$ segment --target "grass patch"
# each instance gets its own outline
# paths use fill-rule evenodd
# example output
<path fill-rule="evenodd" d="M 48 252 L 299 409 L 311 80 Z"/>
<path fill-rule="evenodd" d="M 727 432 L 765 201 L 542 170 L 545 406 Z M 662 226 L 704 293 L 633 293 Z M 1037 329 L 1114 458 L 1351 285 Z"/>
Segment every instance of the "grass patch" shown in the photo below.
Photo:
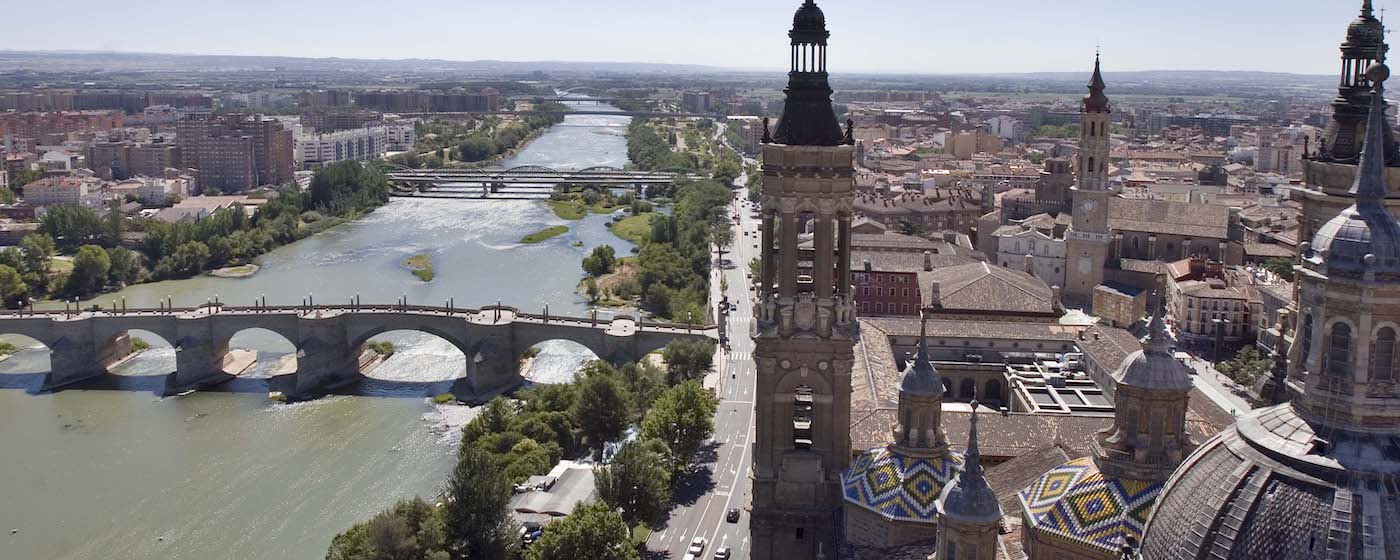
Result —
<path fill-rule="evenodd" d="M 433 402 L 436 404 L 442 404 L 455 403 L 458 399 L 451 393 L 443 393 L 438 395 L 433 398 Z"/>
<path fill-rule="evenodd" d="M 404 266 L 410 269 L 413 275 L 417 277 L 424 282 L 429 282 L 433 280 L 434 276 L 434 268 L 431 255 L 425 253 L 411 256 L 403 261 Z"/>
<path fill-rule="evenodd" d="M 626 207 L 621 205 L 610 206 L 599 203 L 590 206 L 577 199 L 568 200 L 549 200 L 548 204 L 559 218 L 569 220 L 579 220 L 591 213 L 596 214 L 607 214 Z"/>
<path fill-rule="evenodd" d="M 570 229 L 566 226 L 552 226 L 533 234 L 528 235 L 521 239 L 520 243 L 529 244 L 533 244 L 542 242 L 565 233 Z"/>
<path fill-rule="evenodd" d="M 0 355 L 11 355 L 17 352 L 18 348 L 14 345 L 10 343 L 6 342 L 0 342 Z"/>
<path fill-rule="evenodd" d="M 74 267 L 73 261 L 71 257 L 61 256 L 56 256 L 50 260 L 49 272 L 53 274 L 62 274 L 71 273 Z"/>
<path fill-rule="evenodd" d="M 631 538 L 634 545 L 641 546 L 647 542 L 652 533 L 652 530 L 644 525 L 640 524 L 632 528 L 631 533 Z"/>
<path fill-rule="evenodd" d="M 393 355 L 395 351 L 395 347 L 391 342 L 385 341 L 378 341 L 374 342 L 369 342 L 365 347 L 386 359 Z"/>
<path fill-rule="evenodd" d="M 150 343 L 140 338 L 132 337 L 131 340 L 131 347 L 134 352 L 138 352 L 150 349 L 151 347 Z"/>
<path fill-rule="evenodd" d="M 613 223 L 610 228 L 615 235 L 636 245 L 642 245 L 650 239 L 652 227 L 651 223 L 654 213 L 645 213 L 640 215 L 630 216 Z"/>

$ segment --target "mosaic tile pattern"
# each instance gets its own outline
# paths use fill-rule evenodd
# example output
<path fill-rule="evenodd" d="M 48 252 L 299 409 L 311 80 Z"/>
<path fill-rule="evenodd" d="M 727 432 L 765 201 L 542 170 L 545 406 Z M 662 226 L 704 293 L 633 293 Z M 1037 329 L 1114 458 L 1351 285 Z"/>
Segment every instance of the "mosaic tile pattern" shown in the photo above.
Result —
<path fill-rule="evenodd" d="M 1020 493 L 1020 498 L 1037 530 L 1104 547 L 1116 551 L 1129 535 L 1141 543 L 1143 529 L 1163 483 L 1104 477 L 1090 457 L 1073 460 L 1050 471 Z"/>
<path fill-rule="evenodd" d="M 892 520 L 932 523 L 936 523 L 938 514 L 936 502 L 945 487 L 963 465 L 962 455 L 951 451 L 942 457 L 930 459 L 902 455 L 887 447 L 879 447 L 862 454 L 842 476 L 844 497 L 847 502 L 861 506 Z"/>

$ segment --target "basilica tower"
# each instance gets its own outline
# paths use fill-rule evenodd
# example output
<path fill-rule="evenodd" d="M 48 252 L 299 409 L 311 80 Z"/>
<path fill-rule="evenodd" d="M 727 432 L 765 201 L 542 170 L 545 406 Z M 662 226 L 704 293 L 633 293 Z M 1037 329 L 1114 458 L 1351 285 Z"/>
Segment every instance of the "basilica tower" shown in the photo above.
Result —
<path fill-rule="evenodd" d="M 1081 113 L 1081 134 L 1077 164 L 1077 185 L 1072 189 L 1073 211 L 1072 228 L 1066 235 L 1067 270 L 1065 292 L 1069 300 L 1076 305 L 1091 306 L 1093 290 L 1104 281 L 1104 270 L 1108 259 L 1111 237 L 1108 225 L 1108 204 L 1111 194 L 1108 189 L 1109 133 L 1111 118 L 1109 100 L 1104 92 L 1106 87 L 1101 74 L 1098 56 Z"/>
<path fill-rule="evenodd" d="M 783 113 L 773 135 L 765 134 L 763 149 L 762 252 L 754 357 L 759 371 L 755 399 L 756 422 L 752 473 L 754 484 L 752 527 L 754 560 L 835 558 L 838 512 L 842 503 L 841 475 L 850 462 L 850 399 L 855 325 L 849 266 L 854 153 L 849 131 L 844 135 L 834 114 L 826 66 L 828 35 L 823 12 L 810 0 L 797 10 L 791 31 L 790 72 Z M 798 246 L 810 235 L 813 250 L 805 255 Z"/>

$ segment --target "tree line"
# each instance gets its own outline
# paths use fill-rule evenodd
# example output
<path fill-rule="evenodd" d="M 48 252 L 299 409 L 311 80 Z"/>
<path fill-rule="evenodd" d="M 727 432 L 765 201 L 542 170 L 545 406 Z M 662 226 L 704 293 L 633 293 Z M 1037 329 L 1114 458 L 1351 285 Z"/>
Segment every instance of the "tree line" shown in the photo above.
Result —
<path fill-rule="evenodd" d="M 402 502 L 335 537 L 325 557 L 329 560 L 570 560 L 581 557 L 609 560 L 637 560 L 641 543 L 633 540 L 631 527 L 655 525 L 669 507 L 673 478 L 689 469 L 702 443 L 713 435 L 716 400 L 698 381 L 712 366 L 713 342 L 675 342 L 663 351 L 668 367 L 664 370 L 646 361 L 615 367 L 599 360 L 588 364 L 571 384 L 533 386 L 517 392 L 514 399 L 493 398 L 464 429 L 456 463 L 439 506 L 417 498 Z M 561 458 L 601 452 L 607 443 L 620 440 L 633 425 L 641 425 L 637 438 L 620 446 L 607 465 L 595 468 L 596 502 L 578 505 L 572 514 L 549 525 L 537 541 L 523 549 L 509 507 L 513 487 L 531 476 L 547 473 Z"/>
<path fill-rule="evenodd" d="M 345 162 L 318 169 L 307 191 L 286 187 L 273 191 L 252 216 L 238 203 L 201 219 L 171 223 L 151 218 L 126 218 L 114 206 L 104 214 L 90 208 L 67 205 L 51 206 L 40 220 L 39 232 L 23 239 L 20 248 L 0 251 L 0 267 L 6 267 L 14 274 L 0 268 L 0 294 L 9 307 L 31 298 L 60 297 L 86 298 L 110 287 L 118 287 L 143 281 L 186 278 L 213 268 L 246 263 L 263 253 L 367 212 L 388 201 L 389 182 L 378 169 L 355 162 Z M 57 253 L 73 254 L 72 272 L 52 272 L 52 259 Z M 125 243 L 125 232 L 140 232 L 140 242 Z M 23 287 L 6 283 L 16 275 L 22 279 Z M 123 247 L 133 243 L 135 251 Z"/>

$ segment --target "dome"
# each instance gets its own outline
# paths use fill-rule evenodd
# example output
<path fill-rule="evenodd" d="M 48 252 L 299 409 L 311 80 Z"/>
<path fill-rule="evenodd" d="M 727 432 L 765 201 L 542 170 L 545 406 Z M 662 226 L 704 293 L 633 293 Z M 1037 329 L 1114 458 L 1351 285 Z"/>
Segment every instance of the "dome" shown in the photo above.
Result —
<path fill-rule="evenodd" d="M 1357 168 L 1356 176 L 1350 192 L 1356 202 L 1319 228 L 1312 241 L 1307 261 L 1314 265 L 1326 265 L 1327 269 L 1355 273 L 1371 272 L 1391 274 L 1400 274 L 1400 222 L 1382 205 L 1387 193 L 1384 156 L 1385 106 L 1383 98 L 1383 82 L 1390 74 L 1385 64 L 1373 64 L 1366 72 L 1367 77 L 1375 84 L 1368 116 L 1366 134 Z"/>
<path fill-rule="evenodd" d="M 908 395 L 933 397 L 945 395 L 945 389 L 936 369 L 921 346 L 919 353 L 909 363 L 902 377 L 900 385 L 900 392 Z"/>
<path fill-rule="evenodd" d="M 1383 24 L 1372 16 L 1363 15 L 1348 26 L 1346 42 L 1348 46 L 1377 46 L 1383 43 L 1385 34 Z"/>
<path fill-rule="evenodd" d="M 1155 312 L 1150 328 L 1150 336 L 1145 347 L 1127 356 L 1113 376 L 1118 384 L 1151 390 L 1175 390 L 1185 392 L 1190 391 L 1193 384 L 1181 363 L 1170 354 L 1163 316 L 1164 311 Z"/>
<path fill-rule="evenodd" d="M 1147 526 L 1141 551 L 1145 559 L 1196 559 L 1209 552 L 1210 557 L 1285 560 L 1320 558 L 1353 559 L 1377 557 L 1400 558 L 1400 539 L 1390 538 L 1400 533 L 1400 492 L 1395 483 L 1400 474 L 1400 441 L 1392 434 L 1364 434 L 1335 428 L 1323 430 L 1299 416 L 1291 403 L 1252 411 L 1196 450 L 1166 484 Z M 1384 542 L 1375 542 L 1373 535 L 1385 535 Z M 1368 553 L 1380 549 L 1378 557 Z"/>
<path fill-rule="evenodd" d="M 807 0 L 796 12 L 793 19 L 793 28 L 790 34 L 795 42 L 824 43 L 829 36 L 827 31 L 824 13 L 812 0 Z"/>
<path fill-rule="evenodd" d="M 933 524 L 937 522 L 938 510 L 937 502 L 944 489 L 963 464 L 963 455 L 951 452 L 928 458 L 905 455 L 890 447 L 878 447 L 870 450 L 858 457 L 842 475 L 843 496 L 846 502 L 869 510 L 890 520 Z"/>
<path fill-rule="evenodd" d="M 1075 544 L 1088 545 L 1115 554 L 1131 539 L 1140 542 L 1150 511 L 1163 487 L 1163 483 L 1111 477 L 1101 473 L 1092 458 L 1084 457 L 1068 462 L 1048 472 L 1018 494 L 1026 528 L 1042 540 L 1061 539 Z"/>

